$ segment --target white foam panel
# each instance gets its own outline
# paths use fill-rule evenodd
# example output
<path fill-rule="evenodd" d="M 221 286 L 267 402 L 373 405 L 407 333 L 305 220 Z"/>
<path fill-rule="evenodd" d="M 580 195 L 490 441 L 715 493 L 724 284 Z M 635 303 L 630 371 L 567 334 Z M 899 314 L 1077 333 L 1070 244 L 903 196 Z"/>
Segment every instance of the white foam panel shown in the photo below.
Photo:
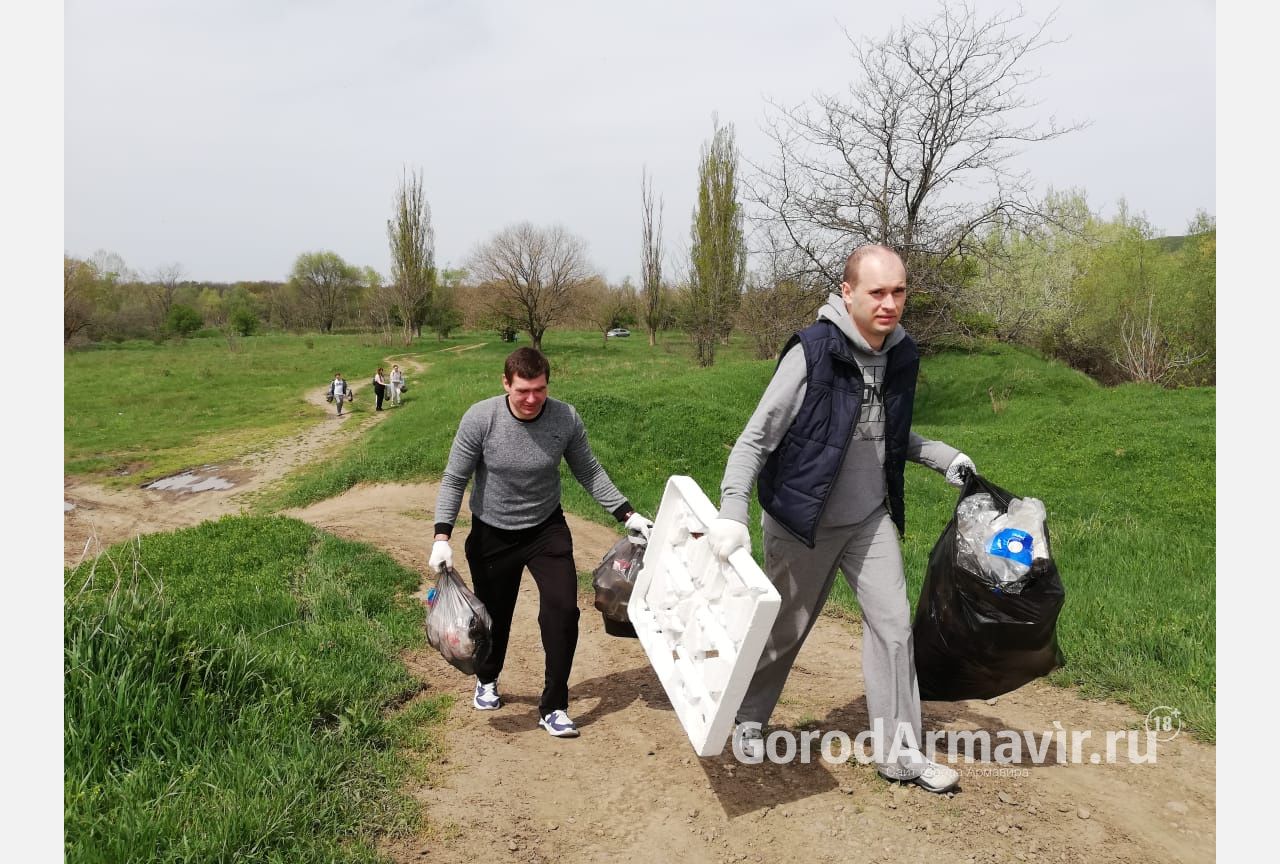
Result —
<path fill-rule="evenodd" d="M 732 732 L 733 723 L 781 603 L 779 595 L 746 548 L 735 551 L 724 564 L 717 559 L 703 536 L 718 512 L 691 477 L 674 475 L 668 480 L 628 607 L 631 622 L 698 756 L 718 756 Z"/>

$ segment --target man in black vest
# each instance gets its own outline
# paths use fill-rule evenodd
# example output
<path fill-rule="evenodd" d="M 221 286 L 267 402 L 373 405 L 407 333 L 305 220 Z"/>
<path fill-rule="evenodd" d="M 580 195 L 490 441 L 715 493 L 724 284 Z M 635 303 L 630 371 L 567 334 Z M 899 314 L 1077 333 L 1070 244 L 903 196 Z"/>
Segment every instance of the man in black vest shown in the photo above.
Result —
<path fill-rule="evenodd" d="M 959 781 L 955 769 L 929 761 L 922 752 L 921 716 L 913 653 L 910 613 L 899 541 L 904 525 L 904 462 L 921 463 L 944 474 L 957 487 L 974 462 L 953 447 L 915 435 L 910 429 L 919 360 L 915 343 L 899 324 L 906 297 L 906 269 L 898 254 L 887 247 L 869 244 L 847 258 L 840 295 L 831 295 L 813 324 L 793 336 L 784 349 L 772 379 L 728 459 L 722 483 L 721 509 L 707 536 L 720 559 L 750 542 L 747 524 L 750 492 L 757 480 L 763 515 L 765 571 L 782 598 L 778 614 L 738 714 L 734 748 L 756 762 L 765 751 L 761 730 L 775 708 L 794 660 L 829 595 L 837 570 L 843 572 L 863 611 L 863 666 L 867 707 L 873 733 L 879 728 L 878 771 L 888 779 L 915 782 L 931 792 L 946 792 Z"/>

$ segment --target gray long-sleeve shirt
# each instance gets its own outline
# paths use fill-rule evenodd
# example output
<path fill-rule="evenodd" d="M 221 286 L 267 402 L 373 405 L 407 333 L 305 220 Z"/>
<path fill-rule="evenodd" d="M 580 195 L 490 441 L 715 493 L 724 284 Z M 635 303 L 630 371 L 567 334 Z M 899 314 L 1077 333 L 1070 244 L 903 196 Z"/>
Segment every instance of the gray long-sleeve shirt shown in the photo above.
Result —
<path fill-rule="evenodd" d="M 906 335 L 900 325 L 888 335 L 879 351 L 871 348 L 857 330 L 840 295 L 832 294 L 817 316 L 834 322 L 850 342 L 850 347 L 864 378 L 866 396 L 841 468 L 829 496 L 820 521 L 821 526 L 855 525 L 871 515 L 886 499 L 884 468 L 885 415 L 881 392 L 888 351 Z M 806 393 L 807 377 L 803 346 L 797 344 L 783 356 L 757 407 L 731 451 L 722 480 L 720 517 L 748 523 L 751 491 L 758 474 L 798 414 Z M 928 440 L 911 431 L 906 458 L 943 473 L 960 451 L 941 442 Z"/>
<path fill-rule="evenodd" d="M 471 509 L 474 516 L 490 526 L 513 531 L 538 525 L 552 515 L 560 505 L 561 487 L 559 468 L 562 457 L 578 481 L 600 505 L 622 520 L 630 506 L 597 460 L 589 445 L 584 423 L 572 405 L 548 397 L 538 417 L 525 421 L 512 415 L 505 394 L 473 404 L 462 416 L 441 481 L 434 514 L 436 533 L 449 534 L 460 510 L 463 494 L 473 474 L 475 481 L 471 496 Z"/>

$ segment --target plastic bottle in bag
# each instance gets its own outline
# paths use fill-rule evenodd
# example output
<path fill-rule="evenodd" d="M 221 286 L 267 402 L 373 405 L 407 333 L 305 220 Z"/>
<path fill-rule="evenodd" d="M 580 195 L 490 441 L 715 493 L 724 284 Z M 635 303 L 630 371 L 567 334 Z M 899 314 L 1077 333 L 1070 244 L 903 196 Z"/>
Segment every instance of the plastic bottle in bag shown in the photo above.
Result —
<path fill-rule="evenodd" d="M 487 657 L 491 646 L 492 623 L 489 614 L 482 603 L 467 587 L 457 572 L 452 567 L 445 567 L 437 585 L 428 595 L 429 610 L 426 616 L 425 625 L 427 641 L 454 667 L 467 674 L 474 674 L 476 664 Z"/>
<path fill-rule="evenodd" d="M 1044 530 L 1045 510 L 1042 500 L 1031 498 L 1012 498 L 1006 510 L 1002 510 L 989 493 L 977 493 L 962 500 L 956 507 L 956 544 L 957 562 L 995 586 L 1010 588 L 1027 576 L 1036 559 L 1047 560 L 1049 556 Z"/>

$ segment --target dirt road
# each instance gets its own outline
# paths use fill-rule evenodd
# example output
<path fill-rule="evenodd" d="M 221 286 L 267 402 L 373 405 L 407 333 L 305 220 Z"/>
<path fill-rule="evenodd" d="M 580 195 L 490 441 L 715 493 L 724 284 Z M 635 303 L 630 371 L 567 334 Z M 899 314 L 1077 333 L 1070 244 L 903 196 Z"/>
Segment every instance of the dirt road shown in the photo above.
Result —
<path fill-rule="evenodd" d="M 960 791 L 942 797 L 882 781 L 867 764 L 824 762 L 815 743 L 809 763 L 742 765 L 727 751 L 714 759 L 696 757 L 638 641 L 606 636 L 588 595 L 581 598 L 582 630 L 571 685 L 571 712 L 583 733 L 577 740 L 554 740 L 535 725 L 543 658 L 536 622 L 536 595 L 525 580 L 501 688 L 506 705 L 494 713 L 470 709 L 471 682 L 429 649 L 407 653 L 405 663 L 435 692 L 459 697 L 446 728 L 446 752 L 432 768 L 432 784 L 410 790 L 425 810 L 430 828 L 423 836 L 391 843 L 385 851 L 398 861 L 626 862 L 834 862 L 942 860 L 957 862 L 1202 862 L 1215 860 L 1216 750 L 1184 734 L 1158 745 L 1155 764 L 1130 764 L 1123 741 L 1115 764 L 1104 762 L 1106 732 L 1142 729 L 1144 716 L 1125 706 L 1082 700 L 1073 692 L 1036 682 L 995 700 L 924 704 L 925 730 L 988 730 L 996 745 L 1000 729 L 1034 734 L 1090 731 L 1080 764 L 1059 764 L 1054 755 L 1037 765 L 1023 746 L 1021 765 L 963 764 Z M 363 413 L 337 420 L 319 390 L 308 395 L 318 414 L 310 431 L 228 464 L 193 469 L 194 475 L 226 478 L 231 489 L 107 492 L 94 485 L 65 481 L 64 558 L 68 566 L 101 547 L 147 532 L 173 529 L 242 510 L 253 494 L 353 439 L 388 414 Z M 825 616 L 807 639 L 772 722 L 785 730 L 842 731 L 852 738 L 866 728 L 857 623 Z M 426 574 L 434 485 L 360 486 L 337 498 L 287 513 L 338 535 L 380 546 L 405 565 Z M 579 570 L 591 570 L 617 537 L 612 529 L 570 517 Z"/>

